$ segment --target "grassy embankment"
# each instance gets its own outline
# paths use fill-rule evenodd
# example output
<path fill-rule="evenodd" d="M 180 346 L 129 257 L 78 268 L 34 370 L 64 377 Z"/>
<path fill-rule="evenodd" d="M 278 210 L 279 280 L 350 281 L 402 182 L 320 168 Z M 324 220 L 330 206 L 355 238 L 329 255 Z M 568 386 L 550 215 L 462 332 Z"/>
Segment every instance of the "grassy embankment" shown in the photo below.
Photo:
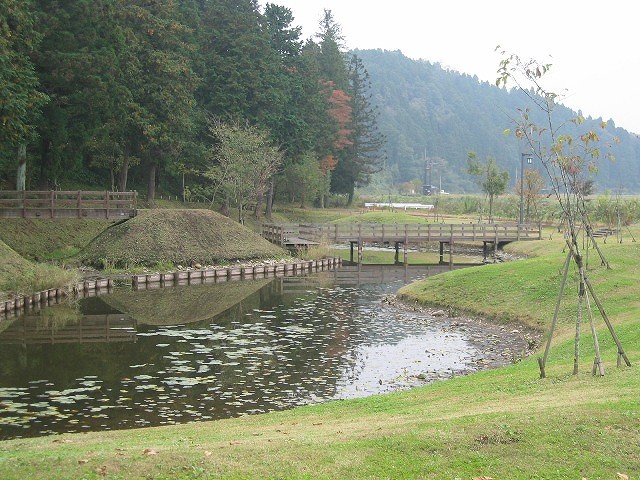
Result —
<path fill-rule="evenodd" d="M 214 422 L 135 430 L 68 435 L 0 442 L 0 477 L 5 478 L 215 478 L 392 478 L 597 479 L 638 478 L 640 472 L 640 376 L 637 369 L 640 361 L 640 299 L 637 272 L 640 267 L 640 246 L 627 241 L 621 245 L 610 243 L 602 246 L 614 270 L 591 267 L 589 275 L 603 300 L 634 367 L 616 369 L 616 352 L 609 335 L 598 322 L 607 375 L 602 378 L 591 377 L 592 350 L 586 325 L 583 331 L 580 375 L 572 377 L 573 323 L 569 306 L 575 303 L 575 283 L 568 289 L 559 329 L 549 360 L 546 379 L 539 379 L 535 357 L 505 368 L 454 379 L 407 392 L 301 408 L 285 412 Z M 547 328 L 556 298 L 563 255 L 559 253 L 537 258 L 453 272 L 431 278 L 402 290 L 404 296 L 424 303 L 473 312 L 505 321 L 516 319 L 541 328 Z"/>
<path fill-rule="evenodd" d="M 79 276 L 75 270 L 67 270 L 45 262 L 53 262 L 70 266 L 89 265 L 101 268 L 114 268 L 136 270 L 147 268 L 170 269 L 179 264 L 226 264 L 236 260 L 248 260 L 286 257 L 287 253 L 263 239 L 259 235 L 229 219 L 208 210 L 142 210 L 137 217 L 121 224 L 100 220 L 3 219 L 0 234 L 0 299 L 13 295 L 27 294 L 47 288 L 60 288 L 76 282 Z"/>

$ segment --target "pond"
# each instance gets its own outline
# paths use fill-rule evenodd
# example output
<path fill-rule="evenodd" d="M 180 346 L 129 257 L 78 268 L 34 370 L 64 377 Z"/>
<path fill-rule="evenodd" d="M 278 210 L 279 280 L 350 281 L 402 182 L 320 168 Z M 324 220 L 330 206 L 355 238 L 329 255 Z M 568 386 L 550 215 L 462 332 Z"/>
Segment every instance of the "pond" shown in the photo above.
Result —
<path fill-rule="evenodd" d="M 493 365 L 508 363 L 524 341 L 517 331 L 436 317 L 391 305 L 385 299 L 405 283 L 450 267 L 361 266 L 297 277 L 283 277 L 133 291 L 129 288 L 118 288 L 107 294 L 56 305 L 15 318 L 0 320 L 0 439 L 70 432 L 127 428 L 226 418 L 289 408 L 300 405 L 371 395 L 416 386 Z M 505 334 L 514 338 L 511 347 L 503 348 Z"/>

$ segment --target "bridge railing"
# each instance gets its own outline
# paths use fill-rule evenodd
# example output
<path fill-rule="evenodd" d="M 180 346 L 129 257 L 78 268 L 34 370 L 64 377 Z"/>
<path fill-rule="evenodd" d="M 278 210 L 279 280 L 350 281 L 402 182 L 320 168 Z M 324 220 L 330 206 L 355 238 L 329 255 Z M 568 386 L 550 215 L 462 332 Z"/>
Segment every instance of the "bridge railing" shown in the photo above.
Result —
<path fill-rule="evenodd" d="M 315 241 L 342 242 L 342 241 L 417 242 L 441 241 L 449 239 L 460 241 L 508 241 L 541 239 L 541 228 L 535 225 L 499 224 L 442 224 L 435 223 L 431 224 L 310 224 L 300 225 L 299 237 Z"/>
<path fill-rule="evenodd" d="M 99 218 L 109 219 L 132 218 L 137 214 L 137 192 L 81 191 L 25 191 L 0 191 L 0 217 L 11 218 Z"/>
<path fill-rule="evenodd" d="M 263 224 L 263 237 L 274 243 L 284 245 L 288 237 L 296 236 L 306 240 L 322 243 L 337 243 L 349 241 L 402 242 L 414 243 L 436 241 L 486 241 L 499 242 L 523 240 L 537 240 L 542 238 L 540 226 L 531 224 L 524 225 L 512 224 L 441 224 L 437 223 L 429 224 L 325 224 Z"/>
<path fill-rule="evenodd" d="M 288 239 L 295 236 L 299 236 L 300 230 L 300 226 L 297 224 L 262 224 L 262 237 L 273 243 L 279 245 L 285 245 Z"/>

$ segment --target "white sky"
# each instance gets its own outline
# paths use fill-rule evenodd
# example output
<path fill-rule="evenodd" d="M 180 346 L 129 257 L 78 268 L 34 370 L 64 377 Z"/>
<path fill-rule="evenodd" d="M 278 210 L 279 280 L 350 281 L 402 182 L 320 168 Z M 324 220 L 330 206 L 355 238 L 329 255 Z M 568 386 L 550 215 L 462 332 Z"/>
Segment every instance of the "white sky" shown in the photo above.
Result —
<path fill-rule="evenodd" d="M 331 10 L 336 21 L 340 25 L 348 48 L 400 50 L 410 58 L 439 62 L 443 67 L 477 76 L 494 84 L 500 56 L 494 49 L 497 45 L 524 58 L 536 58 L 553 64 L 549 85 L 554 92 L 566 91 L 565 105 L 595 118 L 613 119 L 618 126 L 640 134 L 640 4 L 633 0 L 537 0 L 533 1 L 457 0 L 268 0 L 273 3 L 291 8 L 295 18 L 294 24 L 302 27 L 305 40 L 316 33 L 325 8 Z"/>

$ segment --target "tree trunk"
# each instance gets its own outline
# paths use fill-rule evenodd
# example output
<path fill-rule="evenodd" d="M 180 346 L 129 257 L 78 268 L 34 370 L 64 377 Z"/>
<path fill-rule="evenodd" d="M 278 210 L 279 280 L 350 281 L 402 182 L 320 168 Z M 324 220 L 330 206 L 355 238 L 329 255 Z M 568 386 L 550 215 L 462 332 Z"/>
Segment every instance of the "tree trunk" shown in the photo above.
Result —
<path fill-rule="evenodd" d="M 224 201 L 222 206 L 221 213 L 222 214 L 227 217 L 230 217 L 230 204 L 229 195 L 225 193 Z"/>
<path fill-rule="evenodd" d="M 272 211 L 274 196 L 274 186 L 275 182 L 272 176 L 269 182 L 269 188 L 267 193 L 266 206 L 265 216 L 268 221 L 272 221 Z"/>
<path fill-rule="evenodd" d="M 18 148 L 17 158 L 18 162 L 17 174 L 16 189 L 17 190 L 21 191 L 26 189 L 26 163 L 27 159 L 26 152 L 26 144 L 21 144 Z"/>
<path fill-rule="evenodd" d="M 153 161 L 149 166 L 148 176 L 148 180 L 147 199 L 151 207 L 154 205 L 156 190 L 156 184 L 157 164 Z"/>
<path fill-rule="evenodd" d="M 353 202 L 355 193 L 354 194 L 355 186 L 354 184 L 351 184 L 349 188 L 347 203 L 347 206 L 351 206 Z"/>
<path fill-rule="evenodd" d="M 118 187 L 119 191 L 126 191 L 128 178 L 128 173 L 130 160 L 128 154 L 125 154 L 123 163 L 121 167 L 119 172 L 119 176 Z"/>
<path fill-rule="evenodd" d="M 49 176 L 52 168 L 53 163 L 51 147 L 51 141 L 47 139 L 43 139 L 42 144 L 42 150 L 40 168 L 40 172 L 38 186 L 40 190 L 50 190 L 49 180 Z"/>
<path fill-rule="evenodd" d="M 493 207 L 493 196 L 489 196 L 489 220 L 488 218 L 489 223 L 493 223 L 492 209 Z"/>
<path fill-rule="evenodd" d="M 255 214 L 255 218 L 259 225 L 262 221 L 262 209 L 264 197 L 264 195 L 262 192 L 258 192 L 256 196 Z"/>

